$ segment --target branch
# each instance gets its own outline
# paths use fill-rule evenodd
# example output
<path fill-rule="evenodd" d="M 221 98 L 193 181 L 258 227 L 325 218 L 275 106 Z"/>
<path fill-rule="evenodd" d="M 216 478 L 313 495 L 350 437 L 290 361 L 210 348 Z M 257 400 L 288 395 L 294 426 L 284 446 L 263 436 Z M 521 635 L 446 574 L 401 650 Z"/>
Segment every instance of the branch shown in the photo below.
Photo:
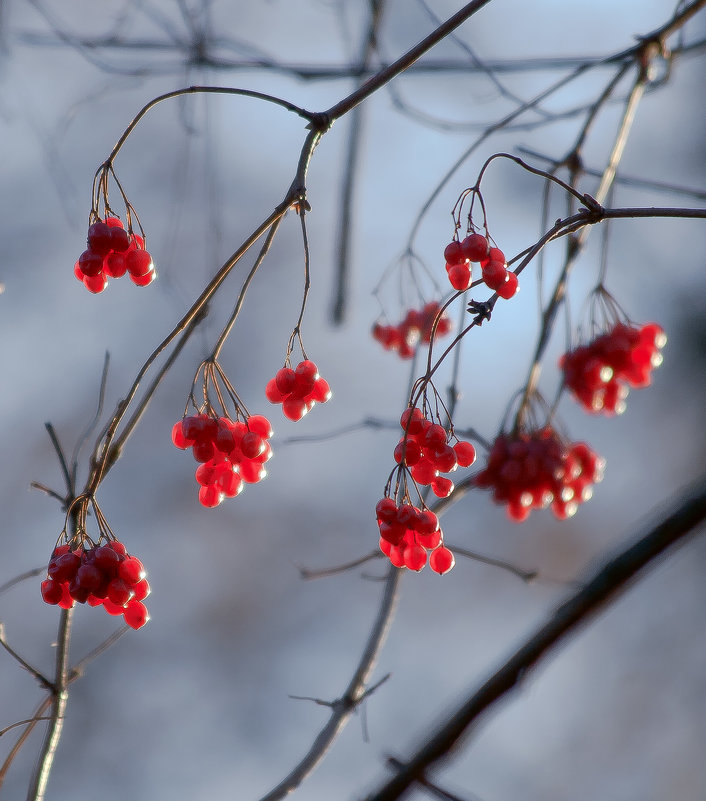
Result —
<path fill-rule="evenodd" d="M 329 719 L 316 738 L 308 752 L 295 768 L 272 790 L 263 797 L 260 801 L 276 801 L 283 798 L 300 785 L 319 763 L 350 716 L 360 703 L 374 688 L 365 689 L 365 685 L 369 676 L 372 671 L 387 634 L 394 610 L 401 571 L 391 565 L 388 575 L 380 608 L 359 663 L 349 684 L 341 698 L 331 705 L 332 709 Z"/>
<path fill-rule="evenodd" d="M 406 70 L 424 54 L 489 2 L 491 0 L 473 0 L 436 29 L 428 36 L 390 65 L 374 75 L 359 88 L 341 101 L 330 108 L 326 113 L 332 122 L 351 110 L 391 80 Z"/>
<path fill-rule="evenodd" d="M 398 773 L 377 791 L 367 797 L 367 801 L 392 801 L 401 797 L 417 781 L 424 778 L 428 768 L 453 751 L 459 744 L 471 725 L 498 700 L 518 685 L 549 651 L 597 614 L 600 609 L 613 600 L 639 572 L 662 556 L 668 549 L 694 531 L 706 518 L 706 476 L 702 476 L 699 481 L 681 496 L 658 522 L 632 544 L 604 565 L 585 583 L 584 588 L 571 597 L 557 609 L 544 626 L 537 631 L 477 690 L 467 698 L 454 714 L 444 720 L 435 732 L 412 756 Z"/>
<path fill-rule="evenodd" d="M 29 786 L 27 801 L 43 801 L 48 780 L 61 736 L 69 694 L 68 689 L 69 680 L 68 673 L 68 655 L 72 614 L 72 610 L 62 609 L 57 640 L 57 648 L 55 676 L 51 706 L 50 721 L 33 775 Z"/>

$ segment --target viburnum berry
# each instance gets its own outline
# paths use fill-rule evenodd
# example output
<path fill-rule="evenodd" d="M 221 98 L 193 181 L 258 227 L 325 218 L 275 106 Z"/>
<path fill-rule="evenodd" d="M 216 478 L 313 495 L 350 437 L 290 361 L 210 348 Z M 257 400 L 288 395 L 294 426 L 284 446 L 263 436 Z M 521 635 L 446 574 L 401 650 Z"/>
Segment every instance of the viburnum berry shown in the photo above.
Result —
<path fill-rule="evenodd" d="M 396 463 L 405 465 L 416 483 L 426 486 L 431 486 L 433 492 L 439 497 L 448 497 L 454 489 L 453 481 L 439 474 L 455 471 L 458 466 L 465 467 L 470 466 L 475 459 L 475 449 L 471 443 L 462 441 L 451 444 L 452 434 L 441 425 L 425 418 L 422 410 L 417 407 L 409 407 L 401 414 L 400 423 L 403 434 L 395 449 L 394 456 Z"/>
<path fill-rule="evenodd" d="M 666 343 L 666 337 L 661 327 L 655 323 L 648 323 L 639 328 L 619 321 L 610 329 L 587 344 L 566 353 L 558 361 L 564 375 L 564 383 L 584 409 L 590 413 L 610 415 L 619 414 L 625 409 L 625 401 L 630 388 L 640 388 L 648 386 L 651 381 L 651 371 L 662 362 L 661 349 Z"/>
<path fill-rule="evenodd" d="M 286 366 L 280 369 L 275 376 L 267 382 L 265 393 L 268 400 L 274 404 L 281 403 L 283 414 L 292 421 L 298 421 L 313 408 L 316 403 L 324 403 L 329 400 L 332 394 L 328 382 L 319 374 L 317 366 L 313 361 L 305 359 L 293 369 Z"/>
<path fill-rule="evenodd" d="M 130 233 L 124 229 L 122 221 L 118 217 L 110 216 L 103 221 L 96 221 L 88 228 L 87 249 L 80 256 L 74 267 L 74 275 L 93 293 L 100 293 L 106 288 L 109 278 L 119 278 L 128 273 L 133 283 L 139 286 L 146 286 L 156 278 L 156 274 L 151 256 L 144 246 L 144 239 L 139 235 Z"/>
<path fill-rule="evenodd" d="M 390 560 L 394 566 L 420 572 L 428 561 L 435 572 L 447 572 L 453 565 L 453 555 L 449 566 L 442 571 L 433 566 L 440 560 L 435 555 L 440 549 L 451 554 L 443 545 L 443 536 L 437 515 L 429 509 L 421 509 L 405 501 L 398 505 L 394 499 L 386 496 L 379 501 L 376 507 L 376 514 L 380 535 L 379 548 Z"/>
<path fill-rule="evenodd" d="M 128 554 L 123 544 L 116 540 L 112 540 L 102 545 L 79 546 L 71 550 L 67 543 L 58 546 L 54 549 L 48 565 L 47 577 L 41 584 L 41 594 L 46 603 L 68 609 L 72 608 L 76 602 L 96 606 L 102 605 L 110 615 L 123 615 L 127 624 L 136 629 L 142 627 L 150 619 L 146 607 L 141 603 L 149 594 L 149 585 L 145 577 L 145 570 L 140 560 Z"/>
<path fill-rule="evenodd" d="M 233 421 L 226 417 L 212 417 L 206 414 L 198 414 L 185 417 L 173 425 L 172 432 L 172 442 L 178 448 L 184 450 L 191 448 L 195 459 L 200 463 L 194 475 L 199 486 L 199 501 L 204 507 L 211 508 L 219 505 L 227 497 L 235 497 L 242 491 L 245 483 L 257 483 L 266 476 L 265 463 L 272 457 L 272 449 L 268 441 L 274 435 L 268 419 L 261 415 L 251 415 L 244 421 Z"/>
<path fill-rule="evenodd" d="M 441 308 L 438 302 L 432 302 L 426 303 L 420 311 L 412 309 L 407 312 L 403 320 L 397 325 L 382 325 L 379 321 L 374 324 L 372 330 L 373 338 L 381 344 L 387 350 L 396 351 L 400 357 L 405 359 L 412 358 L 419 342 L 430 343 L 434 322 Z M 451 331 L 452 323 L 445 311 L 439 318 L 436 327 L 435 336 L 443 336 Z"/>
<path fill-rule="evenodd" d="M 473 233 L 464 239 L 461 245 L 461 250 L 463 254 L 469 261 L 476 262 L 480 262 L 487 257 L 489 246 L 487 238 L 479 233 Z"/>
<path fill-rule="evenodd" d="M 447 274 L 452 287 L 458 291 L 466 291 L 472 284 L 472 262 L 480 263 L 482 272 L 482 280 L 502 297 L 512 297 L 509 287 L 504 290 L 505 294 L 501 294 L 499 289 L 508 279 L 508 274 L 505 256 L 499 248 L 491 247 L 487 237 L 474 231 L 461 242 L 454 240 L 445 248 L 444 253 Z M 515 292 L 517 285 L 515 276 Z"/>
<path fill-rule="evenodd" d="M 446 267 L 450 284 L 456 291 L 465 291 L 471 286 L 472 280 L 472 271 L 470 265 L 465 263 L 461 264 L 447 264 Z"/>
<path fill-rule="evenodd" d="M 493 490 L 494 502 L 505 505 L 511 521 L 520 522 L 526 519 L 532 509 L 551 507 L 555 515 L 561 519 L 573 515 L 580 504 L 591 497 L 593 485 L 603 479 L 604 462 L 585 442 L 565 443 L 550 425 L 537 430 L 499 435 L 492 446 L 485 469 L 477 475 L 475 481 L 477 486 Z"/>

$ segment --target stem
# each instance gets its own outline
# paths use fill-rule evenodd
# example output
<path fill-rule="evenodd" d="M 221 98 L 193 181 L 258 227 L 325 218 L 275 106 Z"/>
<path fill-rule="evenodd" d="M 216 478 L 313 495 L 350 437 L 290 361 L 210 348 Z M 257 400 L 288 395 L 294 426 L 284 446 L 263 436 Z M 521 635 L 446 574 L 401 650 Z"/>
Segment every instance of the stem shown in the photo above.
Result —
<path fill-rule="evenodd" d="M 102 166 L 111 166 L 126 140 L 145 114 L 162 101 L 189 94 L 203 93 L 239 95 L 258 99 L 273 103 L 295 113 L 311 122 L 315 115 L 296 105 L 284 100 L 270 95 L 255 91 L 225 87 L 192 86 L 172 91 L 156 97 L 144 106 L 132 120 L 119 139 L 108 157 Z"/>
<path fill-rule="evenodd" d="M 57 648 L 55 677 L 50 716 L 50 721 L 33 775 L 30 784 L 27 796 L 27 801 L 42 801 L 46 792 L 46 788 L 56 752 L 61 737 L 68 698 L 68 658 L 72 613 L 70 609 L 61 611 L 57 640 Z"/>
<path fill-rule="evenodd" d="M 352 93 L 329 109 L 326 113 L 327 117 L 333 122 L 354 108 L 391 80 L 406 70 L 425 53 L 489 2 L 491 0 L 473 0 L 437 28 L 429 35 L 397 60 L 377 73 Z"/>
<path fill-rule="evenodd" d="M 292 771 L 279 784 L 263 797 L 260 801 L 278 801 L 294 790 L 315 768 L 322 759 L 338 734 L 366 694 L 365 685 L 374 667 L 379 653 L 386 638 L 393 615 L 402 571 L 397 568 L 390 566 L 379 611 L 360 660 L 351 680 L 342 697 L 331 704 L 332 710 L 329 719 L 316 738 L 306 755 Z"/>

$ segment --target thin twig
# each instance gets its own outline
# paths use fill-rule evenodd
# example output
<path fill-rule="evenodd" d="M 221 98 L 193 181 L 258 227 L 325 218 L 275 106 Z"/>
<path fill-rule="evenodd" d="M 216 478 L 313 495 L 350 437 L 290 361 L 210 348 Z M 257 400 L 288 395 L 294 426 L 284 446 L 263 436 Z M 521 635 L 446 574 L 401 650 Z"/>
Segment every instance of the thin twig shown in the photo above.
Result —
<path fill-rule="evenodd" d="M 53 690 L 53 683 L 48 679 L 39 671 L 32 666 L 17 653 L 7 642 L 5 638 L 4 625 L 0 621 L 0 645 L 28 672 L 46 689 Z"/>
<path fill-rule="evenodd" d="M 365 685 L 373 669 L 392 619 L 399 583 L 401 571 L 395 567 L 390 566 L 379 609 L 364 650 L 352 678 L 338 703 L 333 707 L 328 721 L 316 737 L 307 753 L 295 768 L 272 790 L 262 797 L 261 801 L 276 801 L 283 798 L 299 786 L 323 758 L 325 754 L 344 725 L 366 695 Z"/>
<path fill-rule="evenodd" d="M 20 574 L 9 580 L 0 586 L 0 595 L 20 583 L 28 579 L 40 575 L 46 571 L 46 566 L 35 568 Z"/>

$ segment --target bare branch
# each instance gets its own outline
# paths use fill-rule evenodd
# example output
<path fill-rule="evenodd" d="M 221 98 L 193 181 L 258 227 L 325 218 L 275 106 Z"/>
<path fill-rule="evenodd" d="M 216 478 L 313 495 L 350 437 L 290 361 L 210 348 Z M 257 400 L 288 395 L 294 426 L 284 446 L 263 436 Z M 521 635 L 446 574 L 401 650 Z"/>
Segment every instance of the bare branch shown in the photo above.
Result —
<path fill-rule="evenodd" d="M 283 798 L 300 785 L 319 763 L 350 716 L 367 693 L 365 686 L 386 636 L 393 614 L 401 571 L 391 566 L 389 570 L 380 606 L 363 653 L 350 682 L 344 693 L 332 709 L 329 719 L 315 739 L 308 752 L 294 769 L 272 790 L 262 797 L 261 801 L 276 801 Z"/>

